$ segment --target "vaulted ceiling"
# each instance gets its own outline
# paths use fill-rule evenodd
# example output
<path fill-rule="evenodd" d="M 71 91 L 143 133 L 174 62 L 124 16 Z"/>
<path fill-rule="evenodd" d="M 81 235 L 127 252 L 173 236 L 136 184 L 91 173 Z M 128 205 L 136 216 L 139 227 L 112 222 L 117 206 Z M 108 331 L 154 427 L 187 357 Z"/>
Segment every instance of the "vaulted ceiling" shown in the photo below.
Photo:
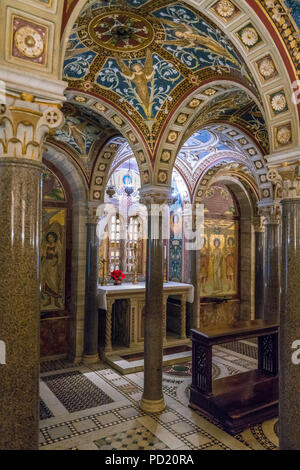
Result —
<path fill-rule="evenodd" d="M 179 2 L 166 4 L 165 0 L 148 1 L 144 0 L 112 0 L 108 2 L 95 0 L 87 3 L 76 20 L 68 42 L 64 64 L 64 78 L 68 81 L 69 91 L 85 93 L 96 96 L 112 105 L 126 115 L 143 136 L 151 153 L 153 153 L 157 142 L 171 113 L 177 108 L 182 99 L 203 83 L 210 80 L 231 80 L 243 85 L 244 89 L 248 89 L 251 96 L 259 97 L 255 82 L 245 62 L 230 40 L 207 18 L 191 7 Z M 244 92 L 248 106 L 247 111 L 253 111 L 256 121 L 265 129 L 264 119 L 256 103 Z M 241 110 L 244 114 L 240 120 L 249 121 L 244 108 L 235 109 L 235 120 Z M 120 116 L 113 116 L 117 128 L 121 127 Z M 266 152 L 269 144 L 264 142 Z"/>

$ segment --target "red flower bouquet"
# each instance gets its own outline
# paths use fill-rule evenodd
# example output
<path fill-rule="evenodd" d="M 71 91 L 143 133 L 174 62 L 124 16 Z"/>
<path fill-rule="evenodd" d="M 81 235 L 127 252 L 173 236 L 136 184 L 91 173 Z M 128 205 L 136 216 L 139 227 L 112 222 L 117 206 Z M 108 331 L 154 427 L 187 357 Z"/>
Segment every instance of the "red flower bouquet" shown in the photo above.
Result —
<path fill-rule="evenodd" d="M 115 271 L 111 272 L 111 278 L 114 280 L 115 284 L 121 284 L 122 280 L 125 279 L 126 279 L 126 277 L 122 272 L 121 270 L 113 270 Z"/>

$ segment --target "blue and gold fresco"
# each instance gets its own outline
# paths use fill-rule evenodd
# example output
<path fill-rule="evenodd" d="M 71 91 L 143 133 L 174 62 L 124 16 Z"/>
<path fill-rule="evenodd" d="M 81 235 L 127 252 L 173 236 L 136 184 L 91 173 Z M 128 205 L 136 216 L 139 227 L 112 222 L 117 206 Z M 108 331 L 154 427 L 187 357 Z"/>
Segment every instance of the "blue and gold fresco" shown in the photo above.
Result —
<path fill-rule="evenodd" d="M 93 145 L 99 137 L 99 128 L 96 127 L 89 123 L 83 118 L 72 116 L 67 116 L 64 125 L 62 129 L 57 131 L 55 135 L 55 139 L 72 147 L 82 157 L 88 157 L 90 151 Z"/>
<path fill-rule="evenodd" d="M 291 9 L 291 11 L 290 13 L 299 29 L 300 27 L 300 0 L 284 0 L 286 7 Z"/>
<path fill-rule="evenodd" d="M 233 124 L 237 124 L 247 130 L 257 141 L 263 149 L 267 152 L 269 151 L 269 143 L 268 132 L 265 120 L 257 104 L 253 102 L 246 92 L 241 90 L 235 90 L 226 92 L 216 97 L 207 105 L 203 108 L 199 122 L 202 125 L 208 122 L 226 121 Z"/>
<path fill-rule="evenodd" d="M 109 59 L 102 70 L 98 73 L 97 80 L 98 84 L 115 92 L 121 96 L 121 103 L 125 100 L 143 116 L 149 119 L 153 118 L 157 113 L 163 103 L 168 97 L 173 87 L 179 83 L 184 79 L 172 64 L 162 59 L 156 53 L 143 59 L 137 60 L 122 61 L 119 59 Z"/>
<path fill-rule="evenodd" d="M 198 12 L 178 1 L 167 6 L 164 0 L 149 1 L 141 0 L 113 1 L 98 1 L 87 3 L 76 21 L 68 41 L 64 66 L 64 77 L 72 89 L 91 92 L 112 103 L 127 114 L 149 141 L 149 146 L 153 148 L 165 121 L 181 99 L 183 90 L 187 92 L 203 80 L 221 78 L 238 80 L 255 93 L 257 91 L 250 72 L 231 42 L 211 21 Z"/>
<path fill-rule="evenodd" d="M 177 4 L 163 8 L 153 13 L 160 20 L 166 29 L 166 37 L 163 42 L 162 47 L 172 54 L 184 64 L 192 70 L 197 70 L 201 68 L 208 67 L 212 68 L 220 72 L 234 68 L 241 70 L 242 65 L 232 46 L 220 30 L 212 27 L 195 13 L 178 3 Z"/>

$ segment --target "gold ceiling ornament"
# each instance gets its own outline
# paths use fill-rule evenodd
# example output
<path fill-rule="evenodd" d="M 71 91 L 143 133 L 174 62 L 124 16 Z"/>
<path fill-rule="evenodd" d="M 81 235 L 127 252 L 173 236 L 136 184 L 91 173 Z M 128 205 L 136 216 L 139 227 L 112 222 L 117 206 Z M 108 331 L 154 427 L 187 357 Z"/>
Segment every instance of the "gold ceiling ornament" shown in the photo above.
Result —
<path fill-rule="evenodd" d="M 148 171 L 143 171 L 142 174 L 142 180 L 144 184 L 150 183 L 149 182 L 150 180 L 149 173 Z"/>
<path fill-rule="evenodd" d="M 122 119 L 117 115 L 114 115 L 112 118 L 115 123 L 116 124 L 120 127 L 124 125 L 124 123 Z"/>
<path fill-rule="evenodd" d="M 277 72 L 273 59 L 271 57 L 267 56 L 257 63 L 258 65 L 258 69 L 261 76 L 262 76 L 264 80 L 268 80 L 274 76 Z"/>
<path fill-rule="evenodd" d="M 81 103 L 85 103 L 87 100 L 87 98 L 83 96 L 79 95 L 78 95 L 74 97 L 74 100 L 77 102 Z"/>
<path fill-rule="evenodd" d="M 224 18 L 229 18 L 233 15 L 235 11 L 235 7 L 230 0 L 220 0 L 216 6 L 216 10 L 219 15 L 220 16 Z"/>
<path fill-rule="evenodd" d="M 169 141 L 167 142 L 173 143 L 177 140 L 178 136 L 178 132 L 174 131 L 170 131 L 170 132 L 167 139 Z"/>
<path fill-rule="evenodd" d="M 137 159 L 140 164 L 146 163 L 145 162 L 146 160 L 143 152 L 142 151 L 138 151 L 140 152 L 137 152 Z"/>
<path fill-rule="evenodd" d="M 290 143 L 292 138 L 292 133 L 291 126 L 289 125 L 286 125 L 276 128 L 276 139 L 278 144 L 282 145 L 286 145 Z"/>
<path fill-rule="evenodd" d="M 165 150 L 162 152 L 161 161 L 167 163 L 170 161 L 171 157 L 171 152 L 169 150 Z"/>
<path fill-rule="evenodd" d="M 285 96 L 283 93 L 279 93 L 274 96 L 271 101 L 271 105 L 273 110 L 279 112 L 283 111 L 286 107 L 287 105 L 287 101 Z"/>
<path fill-rule="evenodd" d="M 241 33 L 241 39 L 244 44 L 251 47 L 255 45 L 258 42 L 259 38 L 258 34 L 254 28 L 252 27 L 246 27 Z"/>
<path fill-rule="evenodd" d="M 188 119 L 189 115 L 188 115 L 184 113 L 180 113 L 177 118 L 176 121 L 177 124 L 183 125 Z"/>
<path fill-rule="evenodd" d="M 203 101 L 197 98 L 193 98 L 189 103 L 188 106 L 193 109 L 199 107 L 200 105 Z"/>
<path fill-rule="evenodd" d="M 95 103 L 94 107 L 99 111 L 104 113 L 108 110 L 107 109 L 104 105 L 101 105 L 103 104 L 98 102 L 96 103 Z"/>
<path fill-rule="evenodd" d="M 217 90 L 213 88 L 210 88 L 206 89 L 203 93 L 207 96 L 214 96 L 217 92 Z"/>
<path fill-rule="evenodd" d="M 158 182 L 161 183 L 165 183 L 167 181 L 168 177 L 166 172 L 164 171 L 160 171 L 158 175 Z"/>

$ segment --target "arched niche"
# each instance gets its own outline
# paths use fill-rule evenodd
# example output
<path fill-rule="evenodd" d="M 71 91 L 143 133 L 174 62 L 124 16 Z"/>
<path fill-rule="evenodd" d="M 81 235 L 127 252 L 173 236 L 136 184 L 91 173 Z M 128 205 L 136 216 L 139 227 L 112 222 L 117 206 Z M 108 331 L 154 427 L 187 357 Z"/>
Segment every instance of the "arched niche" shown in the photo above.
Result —
<path fill-rule="evenodd" d="M 67 356 L 76 362 L 80 361 L 83 353 L 84 338 L 85 276 L 86 267 L 86 222 L 87 212 L 88 190 L 84 176 L 79 168 L 71 157 L 65 152 L 48 143 L 43 155 L 43 161 L 46 166 L 50 167 L 60 174 L 69 187 L 72 203 L 71 207 L 70 236 L 72 240 L 72 250 L 70 256 L 70 269 L 69 274 L 70 290 L 71 294 L 68 307 L 69 323 L 69 346 Z"/>
<path fill-rule="evenodd" d="M 238 319 L 242 321 L 254 319 L 255 313 L 255 301 L 254 297 L 255 287 L 255 251 L 253 223 L 253 217 L 255 213 L 254 200 L 256 199 L 249 194 L 249 189 L 236 177 L 229 174 L 215 178 L 208 190 L 215 185 L 222 185 L 230 192 L 238 210 L 238 217 L 236 217 L 236 235 L 235 248 L 232 250 L 236 259 L 232 266 L 233 258 L 229 241 L 231 237 L 227 234 L 225 237 L 224 249 L 218 254 L 220 260 L 223 256 L 221 263 L 220 274 L 223 286 L 219 295 L 205 297 L 201 288 L 201 262 L 201 249 L 199 259 L 199 273 L 198 280 L 201 303 L 200 308 L 200 327 L 222 326 Z M 236 272 L 236 290 L 227 293 L 228 287 L 228 283 L 232 274 L 232 267 Z M 221 234 L 214 237 L 220 239 L 222 238 L 221 222 L 215 219 L 215 232 Z M 214 259 L 214 252 L 209 255 Z M 210 263 L 214 262 L 210 258 Z"/>

